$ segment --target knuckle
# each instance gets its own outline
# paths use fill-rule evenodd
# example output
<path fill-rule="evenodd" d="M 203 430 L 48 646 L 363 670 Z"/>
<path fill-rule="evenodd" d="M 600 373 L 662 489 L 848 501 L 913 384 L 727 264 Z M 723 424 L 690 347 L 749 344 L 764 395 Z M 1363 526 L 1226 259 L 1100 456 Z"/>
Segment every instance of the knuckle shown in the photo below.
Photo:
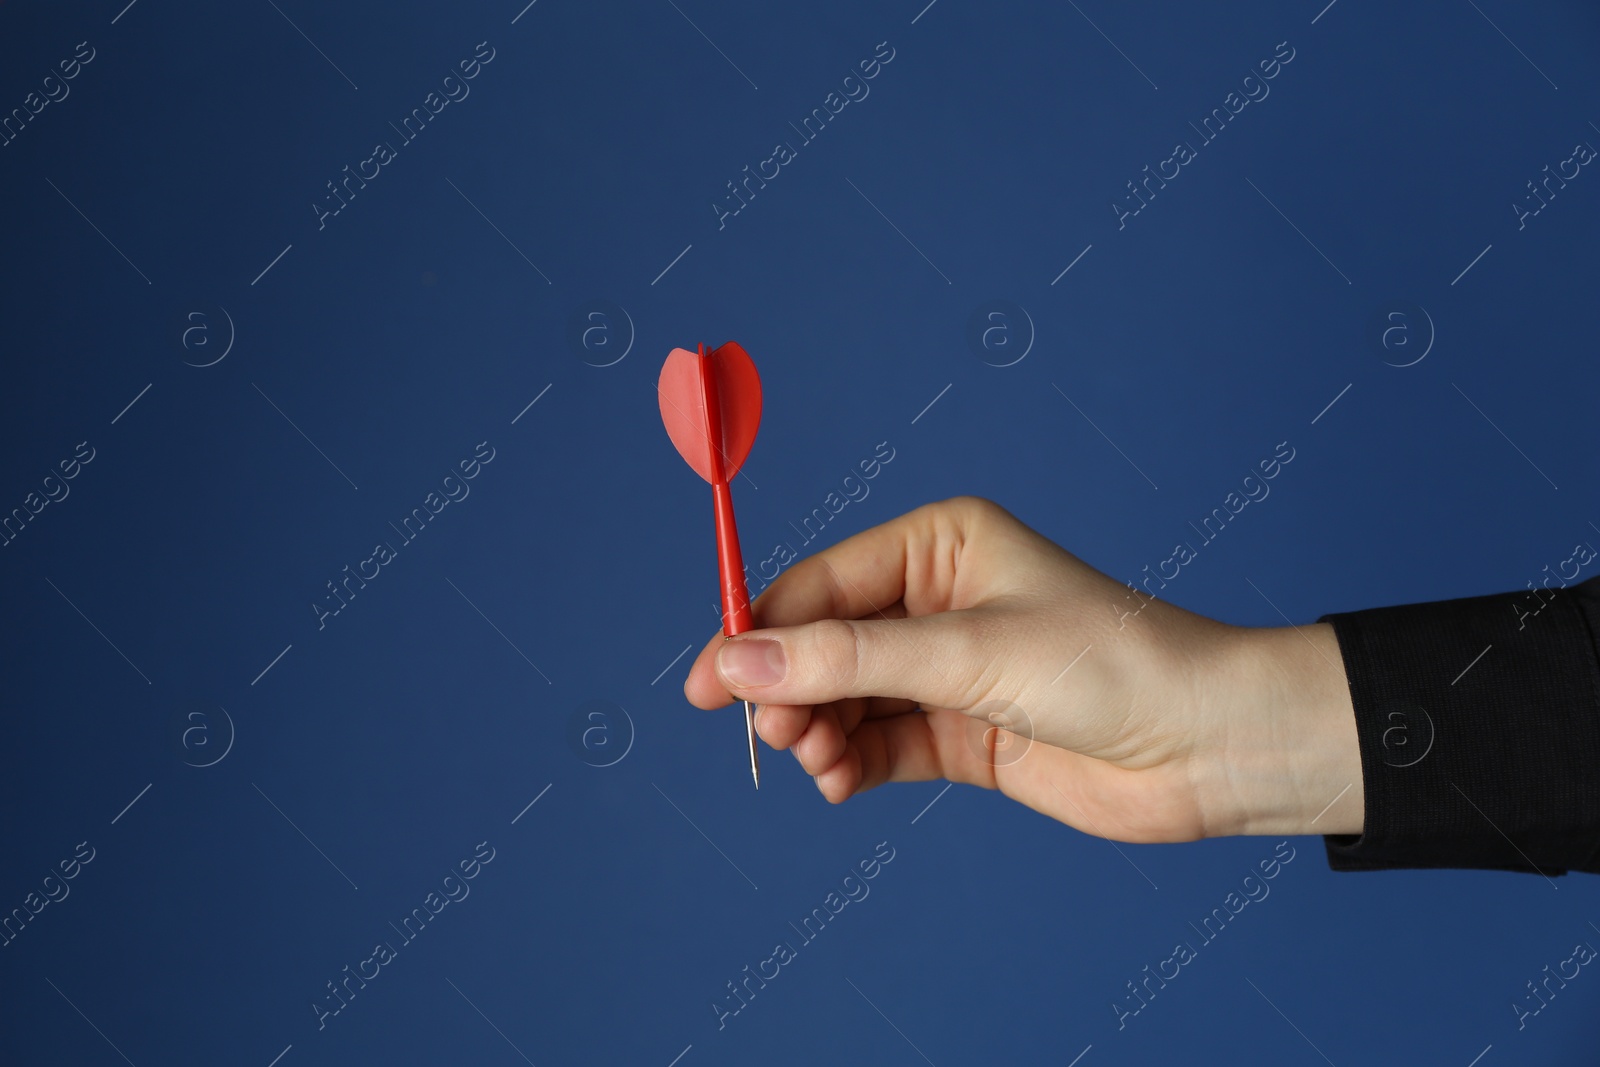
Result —
<path fill-rule="evenodd" d="M 975 495 L 960 495 L 928 506 L 934 509 L 932 514 L 955 540 L 962 540 L 978 531 L 1017 523 L 1015 517 L 1000 504 L 988 498 Z"/>
<path fill-rule="evenodd" d="M 848 620 L 831 619 L 818 622 L 812 629 L 813 658 L 815 665 L 813 680 L 830 691 L 845 691 L 853 686 L 860 675 L 861 659 L 860 629 Z"/>
<path fill-rule="evenodd" d="M 941 502 L 941 506 L 957 512 L 975 517 L 990 517 L 1003 512 L 1003 508 L 993 500 L 980 496 L 968 494 L 953 497 Z"/>

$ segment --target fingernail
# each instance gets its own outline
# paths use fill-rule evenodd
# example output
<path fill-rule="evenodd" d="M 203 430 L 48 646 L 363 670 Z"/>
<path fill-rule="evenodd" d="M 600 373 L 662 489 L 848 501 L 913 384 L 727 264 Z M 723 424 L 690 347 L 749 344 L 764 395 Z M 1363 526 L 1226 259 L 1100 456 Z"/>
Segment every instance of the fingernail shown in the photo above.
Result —
<path fill-rule="evenodd" d="M 785 655 L 781 643 L 768 639 L 728 640 L 718 652 L 718 669 L 726 680 L 739 687 L 769 685 L 783 680 L 786 668 Z"/>

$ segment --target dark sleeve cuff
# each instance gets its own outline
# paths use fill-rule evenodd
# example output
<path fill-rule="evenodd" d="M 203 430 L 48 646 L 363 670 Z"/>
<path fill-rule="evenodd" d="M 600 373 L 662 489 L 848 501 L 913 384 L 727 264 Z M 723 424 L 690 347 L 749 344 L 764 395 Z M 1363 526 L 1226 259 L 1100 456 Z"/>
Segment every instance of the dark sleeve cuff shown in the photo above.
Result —
<path fill-rule="evenodd" d="M 1570 869 L 1600 873 L 1600 648 L 1600 577 L 1569 588 L 1511 593 L 1329 614 L 1344 662 L 1358 728 L 1366 818 L 1361 835 L 1323 835 L 1329 866 L 1341 871 L 1401 868 L 1479 868 L 1562 874 Z"/>

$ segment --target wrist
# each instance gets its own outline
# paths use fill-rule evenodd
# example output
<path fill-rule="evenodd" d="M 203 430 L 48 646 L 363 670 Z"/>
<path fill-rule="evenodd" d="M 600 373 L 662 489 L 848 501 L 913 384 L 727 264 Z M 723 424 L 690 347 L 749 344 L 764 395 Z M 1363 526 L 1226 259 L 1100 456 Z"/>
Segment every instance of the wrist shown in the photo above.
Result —
<path fill-rule="evenodd" d="M 1359 741 L 1343 659 L 1331 624 L 1319 623 L 1299 627 L 1263 628 L 1229 627 L 1202 683 L 1199 699 L 1204 739 L 1197 754 L 1198 784 L 1209 835 L 1361 834 L 1364 821 L 1364 795 Z"/>

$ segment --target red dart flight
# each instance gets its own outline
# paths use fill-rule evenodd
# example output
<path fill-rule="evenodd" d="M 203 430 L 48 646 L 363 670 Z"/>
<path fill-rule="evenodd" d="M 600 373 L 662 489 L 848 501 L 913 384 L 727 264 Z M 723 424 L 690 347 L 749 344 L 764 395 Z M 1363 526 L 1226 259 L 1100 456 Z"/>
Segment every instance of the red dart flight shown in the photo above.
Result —
<path fill-rule="evenodd" d="M 742 347 L 731 341 L 712 351 L 700 343 L 698 353 L 675 347 L 668 355 L 658 382 L 659 407 L 667 433 L 683 458 L 702 478 L 712 484 L 725 638 L 754 628 L 734 515 L 730 483 L 739 472 L 753 443 L 760 420 L 762 395 L 760 380 L 752 360 Z M 759 765 L 752 702 L 744 701 L 751 773 L 759 789 Z"/>

